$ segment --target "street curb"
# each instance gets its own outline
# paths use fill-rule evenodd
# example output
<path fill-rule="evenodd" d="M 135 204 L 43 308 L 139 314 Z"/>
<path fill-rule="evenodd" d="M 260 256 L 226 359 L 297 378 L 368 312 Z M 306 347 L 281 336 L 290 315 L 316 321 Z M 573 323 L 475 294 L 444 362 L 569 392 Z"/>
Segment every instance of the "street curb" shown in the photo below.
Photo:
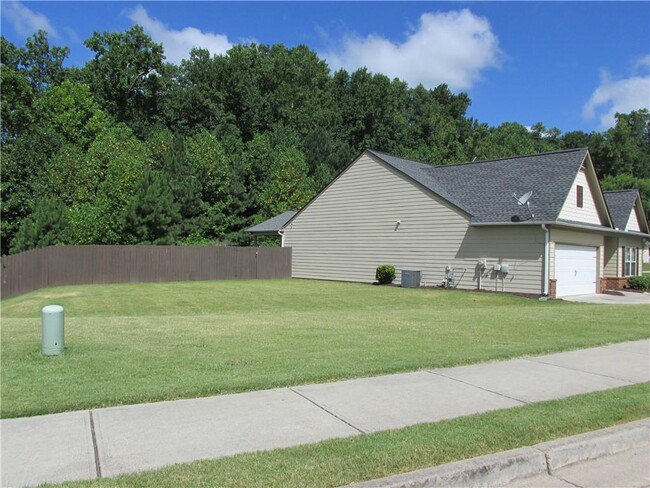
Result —
<path fill-rule="evenodd" d="M 611 455 L 627 450 L 642 446 L 650 441 L 650 418 L 629 423 L 554 441 L 538 444 L 534 447 L 545 453 L 549 472 L 577 463 L 586 461 L 604 456 Z"/>
<path fill-rule="evenodd" d="M 562 467 L 643 446 L 650 442 L 650 417 L 626 424 L 526 447 L 483 456 L 379 479 L 348 485 L 354 488 L 416 488 L 435 487 L 440 488 L 463 487 L 481 487 L 500 486 L 516 480 L 549 473 Z"/>
<path fill-rule="evenodd" d="M 377 488 L 382 487 L 399 488 L 434 487 L 463 487 L 498 486 L 516 479 L 529 477 L 546 471 L 546 460 L 543 452 L 530 447 L 516 449 L 474 458 L 394 476 L 351 485 L 355 488 Z"/>

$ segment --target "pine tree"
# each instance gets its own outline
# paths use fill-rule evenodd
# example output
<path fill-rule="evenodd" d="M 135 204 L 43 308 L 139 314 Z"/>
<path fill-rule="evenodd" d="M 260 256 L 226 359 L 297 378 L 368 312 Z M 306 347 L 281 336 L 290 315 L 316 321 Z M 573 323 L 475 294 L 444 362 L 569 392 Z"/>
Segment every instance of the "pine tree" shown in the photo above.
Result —
<path fill-rule="evenodd" d="M 67 226 L 66 211 L 65 205 L 58 199 L 49 198 L 39 201 L 35 206 L 35 211 L 27 219 L 23 220 L 15 237 L 12 242 L 11 253 L 17 253 L 31 249 L 55 245 L 65 244 L 65 231 Z"/>
<path fill-rule="evenodd" d="M 134 199 L 126 211 L 124 226 L 124 232 L 129 242 L 136 243 L 161 245 L 172 244 L 174 240 L 174 227 L 181 219 L 179 204 L 174 201 L 170 186 L 164 175 L 158 171 L 147 169 L 143 174 Z"/>

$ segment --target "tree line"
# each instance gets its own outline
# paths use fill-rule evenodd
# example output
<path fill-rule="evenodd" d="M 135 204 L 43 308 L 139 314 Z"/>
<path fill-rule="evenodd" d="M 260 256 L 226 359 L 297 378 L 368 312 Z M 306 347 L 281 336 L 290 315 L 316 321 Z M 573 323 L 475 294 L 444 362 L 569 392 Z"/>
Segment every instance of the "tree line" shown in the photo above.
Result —
<path fill-rule="evenodd" d="M 0 36 L 1 143 L 1 253 L 5 254 L 53 244 L 170 244 L 187 245 L 212 243 L 249 244 L 251 238 L 242 229 L 289 209 L 299 209 L 366 147 L 405 157 L 440 164 L 493 158 L 588 146 L 605 189 L 640 188 L 646 208 L 650 210 L 650 115 L 646 109 L 618 115 L 615 127 L 603 132 L 561 132 L 538 123 L 530 129 L 514 121 L 493 127 L 467 116 L 470 99 L 466 93 L 453 94 L 445 84 L 429 90 L 362 69 L 333 72 L 309 47 L 255 44 L 235 46 L 225 54 L 212 56 L 206 49 L 195 48 L 179 65 L 166 63 L 162 45 L 156 43 L 137 25 L 124 32 L 96 32 L 83 44 L 95 54 L 83 67 L 64 67 L 69 48 L 51 45 L 43 30 L 26 39 L 24 46 L 17 46 Z"/>

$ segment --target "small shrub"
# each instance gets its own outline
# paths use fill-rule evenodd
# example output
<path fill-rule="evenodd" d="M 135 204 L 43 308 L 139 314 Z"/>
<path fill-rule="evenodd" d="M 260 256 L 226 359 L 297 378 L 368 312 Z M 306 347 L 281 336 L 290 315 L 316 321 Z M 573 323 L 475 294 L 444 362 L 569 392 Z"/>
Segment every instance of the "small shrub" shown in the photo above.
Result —
<path fill-rule="evenodd" d="M 379 265 L 376 270 L 376 278 L 380 284 L 388 284 L 392 283 L 395 278 L 396 274 L 395 267 L 392 265 L 383 264 L 385 265 Z"/>
<path fill-rule="evenodd" d="M 634 276 L 628 278 L 628 286 L 633 289 L 644 291 L 650 290 L 650 276 Z"/>

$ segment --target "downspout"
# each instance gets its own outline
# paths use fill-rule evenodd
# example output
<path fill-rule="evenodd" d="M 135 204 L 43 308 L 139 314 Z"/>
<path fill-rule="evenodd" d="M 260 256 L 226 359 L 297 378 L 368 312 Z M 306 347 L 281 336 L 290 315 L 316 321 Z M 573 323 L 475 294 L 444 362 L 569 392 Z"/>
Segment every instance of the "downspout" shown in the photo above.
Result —
<path fill-rule="evenodd" d="M 281 247 L 284 247 L 284 232 L 282 230 L 278 230 L 278 233 L 281 237 Z"/>
<path fill-rule="evenodd" d="M 549 287 L 550 271 L 550 229 L 545 225 L 547 224 L 542 224 L 541 227 L 544 232 L 544 257 L 543 266 L 544 270 L 543 289 L 543 295 L 548 296 L 549 292 L 548 285 Z"/>

